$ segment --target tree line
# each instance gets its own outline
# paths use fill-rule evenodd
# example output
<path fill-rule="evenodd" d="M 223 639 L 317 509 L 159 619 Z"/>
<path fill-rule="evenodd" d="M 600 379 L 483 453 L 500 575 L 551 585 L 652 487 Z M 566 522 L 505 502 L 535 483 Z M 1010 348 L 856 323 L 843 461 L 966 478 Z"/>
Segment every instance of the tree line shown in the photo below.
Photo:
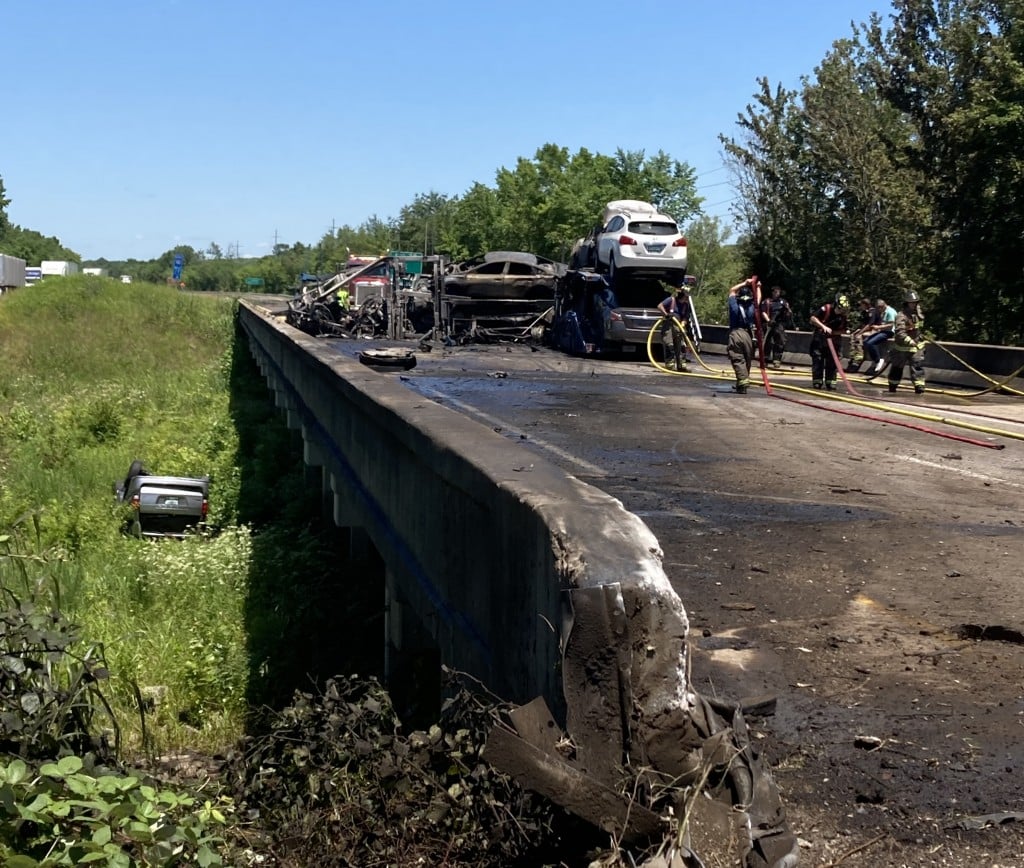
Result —
<path fill-rule="evenodd" d="M 787 91 L 760 78 L 754 100 L 738 118 L 739 135 L 720 138 L 738 183 L 742 254 L 751 269 L 789 287 L 791 299 L 809 304 L 823 289 L 898 301 L 909 288 L 922 294 L 930 330 L 947 339 L 1018 345 L 1024 336 L 1024 8 L 1023 0 L 895 0 L 887 22 L 876 15 L 837 43 L 798 91 Z"/>
<path fill-rule="evenodd" d="M 1024 0 L 893 0 L 893 14 L 853 26 L 795 91 L 759 78 L 751 101 L 737 117 L 736 134 L 719 136 L 740 197 L 733 207 L 734 227 L 703 213 L 693 168 L 661 150 L 653 156 L 620 149 L 612 156 L 548 144 L 457 196 L 433 191 L 418 195 L 393 218 L 370 217 L 362 225 L 334 228 L 314 243 L 280 244 L 260 260 L 226 256 L 215 243 L 205 250 L 177 248 L 150 262 L 93 262 L 147 281 L 168 278 L 175 253 L 185 254 L 187 286 L 201 290 L 245 290 L 247 277 L 263 280 L 262 291 L 285 292 L 296 286 L 299 273 L 335 274 L 351 254 L 378 255 L 390 250 L 446 254 L 454 260 L 495 249 L 526 250 L 565 261 L 573 243 L 596 222 L 607 200 L 633 198 L 651 201 L 686 227 L 699 312 L 710 322 L 724 310 L 725 289 L 743 275 L 757 273 L 765 285 L 781 284 L 800 318 L 833 293 L 898 302 L 910 288 L 923 296 L 931 332 L 946 339 L 1005 344 L 1024 343 L 1024 126 Z M 0 180 L 0 219 L 5 204 Z"/>

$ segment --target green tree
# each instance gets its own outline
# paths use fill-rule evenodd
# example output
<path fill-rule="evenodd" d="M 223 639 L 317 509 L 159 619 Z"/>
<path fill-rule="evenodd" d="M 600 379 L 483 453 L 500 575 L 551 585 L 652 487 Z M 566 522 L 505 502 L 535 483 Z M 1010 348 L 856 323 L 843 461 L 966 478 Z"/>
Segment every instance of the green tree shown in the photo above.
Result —
<path fill-rule="evenodd" d="M 439 193 L 432 191 L 425 194 L 417 194 L 412 202 L 402 208 L 398 219 L 396 236 L 394 240 L 394 249 L 398 249 L 432 254 L 442 247 L 442 239 L 450 233 L 448 227 L 452 218 L 452 199 Z"/>
<path fill-rule="evenodd" d="M 479 183 L 452 204 L 452 217 L 443 243 L 452 256 L 472 255 L 495 249 L 523 250 L 558 259 L 566 260 L 574 242 L 596 224 L 607 201 L 634 197 L 655 203 L 681 222 L 699 212 L 700 198 L 696 195 L 693 169 L 661 152 L 648 160 L 642 152 L 619 151 L 613 158 L 583 149 L 572 155 L 567 148 L 548 143 L 538 149 L 531 160 L 521 156 L 513 169 L 498 169 L 493 189 Z"/>
<path fill-rule="evenodd" d="M 439 247 L 455 260 L 461 260 L 498 247 L 496 230 L 499 207 L 495 189 L 476 182 L 461 198 L 453 201 L 450 223 L 444 227 Z"/>
<path fill-rule="evenodd" d="M 3 243 L 10 228 L 9 219 L 6 210 L 11 201 L 7 198 L 2 176 L 0 176 L 0 243 Z"/>
<path fill-rule="evenodd" d="M 22 259 L 31 264 L 37 264 L 45 260 L 72 261 L 80 262 L 80 255 L 63 246 L 58 238 L 52 236 L 46 237 L 34 230 L 24 229 L 17 225 L 11 224 L 6 231 L 3 242 L 4 248 L 3 252 Z"/>
<path fill-rule="evenodd" d="M 867 34 L 875 57 L 870 69 L 886 99 L 909 119 L 914 131 L 914 146 L 907 149 L 907 158 L 928 182 L 932 230 L 936 239 L 931 281 L 943 289 L 930 313 L 930 321 L 946 332 L 999 343 L 1019 341 L 1024 334 L 1024 286 L 1019 245 L 1024 234 L 1024 158 L 1019 144 L 1024 138 L 1024 6 L 1019 0 L 896 0 L 890 29 L 884 30 L 876 18 Z"/>
<path fill-rule="evenodd" d="M 735 244 L 729 244 L 731 232 L 718 217 L 703 215 L 685 227 L 688 244 L 688 271 L 696 280 L 691 296 L 701 322 L 715 323 L 722 322 L 727 310 L 727 289 L 744 276 L 742 258 Z"/>

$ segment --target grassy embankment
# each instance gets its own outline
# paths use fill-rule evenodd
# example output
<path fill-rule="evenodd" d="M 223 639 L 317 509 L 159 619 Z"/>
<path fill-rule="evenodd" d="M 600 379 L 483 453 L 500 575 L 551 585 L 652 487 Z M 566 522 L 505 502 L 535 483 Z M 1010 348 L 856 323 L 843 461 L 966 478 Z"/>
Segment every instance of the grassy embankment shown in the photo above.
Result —
<path fill-rule="evenodd" d="M 240 735 L 253 705 L 280 702 L 314 675 L 356 670 L 351 653 L 311 641 L 332 609 L 343 610 L 337 579 L 330 574 L 334 530 L 319 522 L 319 498 L 302 484 L 301 462 L 235 329 L 234 301 L 188 294 L 157 285 L 125 285 L 101 277 L 52 279 L 4 297 L 0 306 L 0 542 L 26 558 L 0 560 L 0 585 L 8 598 L 43 593 L 81 628 L 84 638 L 102 643 L 112 677 L 105 688 L 128 752 L 143 747 L 136 689 L 157 701 L 146 716 L 147 750 L 220 749 Z M 210 523 L 218 532 L 178 541 L 144 542 L 121 534 L 122 515 L 112 498 L 112 486 L 136 457 L 153 473 L 211 476 Z"/>

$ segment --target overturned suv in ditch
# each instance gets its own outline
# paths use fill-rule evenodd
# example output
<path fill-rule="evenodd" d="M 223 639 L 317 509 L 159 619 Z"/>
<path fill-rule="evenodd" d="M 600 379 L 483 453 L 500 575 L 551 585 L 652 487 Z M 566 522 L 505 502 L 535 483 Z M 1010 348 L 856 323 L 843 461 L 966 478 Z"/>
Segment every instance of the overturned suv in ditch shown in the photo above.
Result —
<path fill-rule="evenodd" d="M 209 477 L 186 477 L 153 475 L 146 470 L 140 460 L 132 461 L 125 480 L 114 482 L 115 501 L 128 507 L 124 530 L 128 533 L 139 538 L 158 538 L 165 537 L 182 538 L 190 532 L 205 526 L 208 510 Z"/>

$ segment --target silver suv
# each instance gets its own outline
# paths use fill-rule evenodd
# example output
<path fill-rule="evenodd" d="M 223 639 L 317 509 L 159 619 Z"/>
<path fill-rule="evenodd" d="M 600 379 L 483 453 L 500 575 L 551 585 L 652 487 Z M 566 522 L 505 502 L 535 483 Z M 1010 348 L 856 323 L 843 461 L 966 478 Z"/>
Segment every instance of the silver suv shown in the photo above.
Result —
<path fill-rule="evenodd" d="M 114 484 L 115 501 L 130 507 L 130 512 L 126 522 L 126 532 L 138 537 L 184 537 L 189 530 L 202 526 L 207 519 L 209 477 L 185 477 L 152 475 L 144 467 L 141 461 L 132 462 L 125 479 Z"/>

